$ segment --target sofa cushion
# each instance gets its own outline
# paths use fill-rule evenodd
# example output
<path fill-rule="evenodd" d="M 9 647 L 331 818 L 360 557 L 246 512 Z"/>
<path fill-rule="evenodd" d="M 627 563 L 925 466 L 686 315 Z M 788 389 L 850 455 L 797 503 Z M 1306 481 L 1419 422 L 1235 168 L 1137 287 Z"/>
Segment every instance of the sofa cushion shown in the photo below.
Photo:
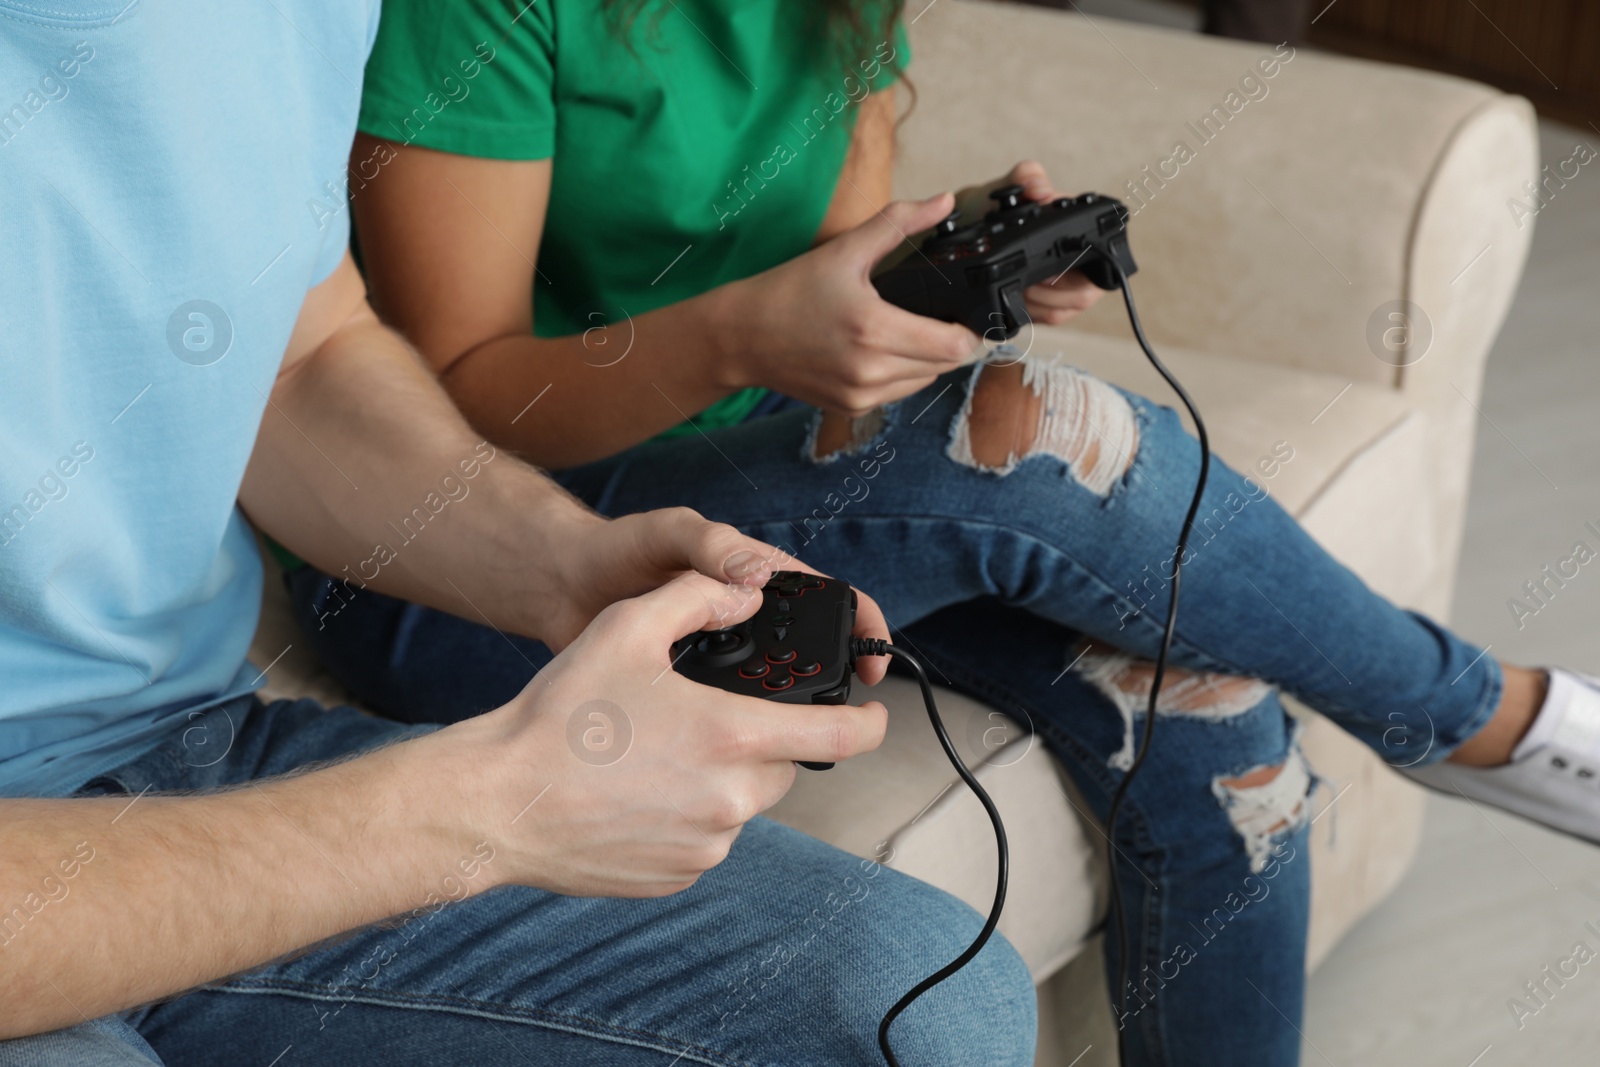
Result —
<path fill-rule="evenodd" d="M 863 856 L 875 856 L 886 864 L 939 886 L 987 914 L 994 893 L 996 853 L 992 827 L 983 808 L 954 773 L 932 731 L 915 681 L 896 675 L 869 692 L 890 709 L 890 725 L 882 747 L 821 773 L 801 772 L 793 789 L 769 814 L 780 821 Z M 999 930 L 1015 944 L 1037 980 L 1042 980 L 1076 955 L 1104 909 L 1103 868 L 1096 837 L 1078 813 L 1056 760 L 1015 726 L 997 727 L 998 713 L 960 694 L 936 686 L 939 710 L 955 745 L 991 795 L 1006 822 L 1011 860 L 1009 897 Z M 986 730 L 1015 739 L 987 754 L 980 739 Z"/>

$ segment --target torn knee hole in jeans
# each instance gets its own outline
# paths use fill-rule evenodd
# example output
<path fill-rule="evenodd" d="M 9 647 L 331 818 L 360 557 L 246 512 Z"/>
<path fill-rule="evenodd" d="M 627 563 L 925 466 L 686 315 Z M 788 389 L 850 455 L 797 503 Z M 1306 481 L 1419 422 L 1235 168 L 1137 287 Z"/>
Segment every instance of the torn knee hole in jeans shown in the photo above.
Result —
<path fill-rule="evenodd" d="M 1211 788 L 1242 840 L 1254 873 L 1262 871 L 1274 854 L 1275 839 L 1297 829 L 1308 819 L 1312 774 L 1298 745 L 1298 731 L 1283 762 L 1255 767 L 1240 774 L 1214 777 Z M 1125 726 L 1123 747 L 1108 760 L 1108 766 L 1125 771 L 1131 767 L 1135 753 L 1134 718 L 1147 711 L 1155 664 L 1099 642 L 1089 642 L 1075 661 L 1075 670 L 1118 708 Z M 1156 705 L 1157 715 L 1219 720 L 1240 716 L 1258 706 L 1274 692 L 1270 685 L 1258 679 L 1168 667 Z"/>
<path fill-rule="evenodd" d="M 1213 780 L 1212 790 L 1243 841 L 1253 872 L 1258 873 L 1265 868 L 1274 852 L 1274 840 L 1298 829 L 1309 817 L 1309 797 L 1314 781 L 1297 739 L 1281 764 L 1260 766 L 1237 776 L 1219 776 Z"/>
<path fill-rule="evenodd" d="M 1139 443 L 1138 421 L 1127 398 L 1110 385 L 1075 368 L 1061 364 L 1025 360 L 1011 365 L 980 365 L 969 388 L 968 398 L 952 427 L 948 456 L 957 463 L 997 475 L 1010 474 L 1022 460 L 1041 455 L 1050 455 L 1066 464 L 1077 483 L 1100 496 L 1107 496 L 1132 465 Z"/>
<path fill-rule="evenodd" d="M 1125 770 L 1131 766 L 1135 750 L 1134 717 L 1147 711 L 1154 674 L 1154 663 L 1098 642 L 1090 642 L 1075 661 L 1075 671 L 1119 708 L 1125 727 L 1123 747 L 1108 760 L 1109 767 Z M 1272 686 L 1255 678 L 1194 671 L 1168 666 L 1157 702 L 1157 714 L 1209 719 L 1222 719 L 1245 714 L 1272 694 Z"/>
<path fill-rule="evenodd" d="M 888 415 L 885 409 L 880 407 L 853 418 L 833 412 L 819 412 L 813 422 L 805 450 L 806 456 L 814 463 L 829 463 L 844 455 L 864 452 L 869 444 L 888 428 Z"/>

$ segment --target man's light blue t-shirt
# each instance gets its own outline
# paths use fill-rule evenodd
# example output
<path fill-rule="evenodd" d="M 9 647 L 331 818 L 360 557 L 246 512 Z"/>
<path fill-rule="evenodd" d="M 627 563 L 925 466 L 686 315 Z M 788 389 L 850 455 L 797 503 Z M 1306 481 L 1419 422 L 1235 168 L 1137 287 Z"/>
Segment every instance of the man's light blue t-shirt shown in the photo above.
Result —
<path fill-rule="evenodd" d="M 346 166 L 360 101 L 361 74 L 377 26 L 378 0 L 282 0 L 246 4 L 190 0 L 0 0 L 0 539 L 0 795 L 57 795 L 136 755 L 198 707 L 250 690 L 258 676 L 244 658 L 257 621 L 262 577 L 254 537 L 234 502 L 283 353 L 307 290 L 331 274 L 347 248 Z"/>

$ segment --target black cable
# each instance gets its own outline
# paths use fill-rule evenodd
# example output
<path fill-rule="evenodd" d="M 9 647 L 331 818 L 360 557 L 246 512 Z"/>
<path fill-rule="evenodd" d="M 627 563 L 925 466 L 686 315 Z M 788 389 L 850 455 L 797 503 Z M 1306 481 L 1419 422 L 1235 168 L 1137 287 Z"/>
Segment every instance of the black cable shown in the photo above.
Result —
<path fill-rule="evenodd" d="M 907 665 L 915 674 L 934 731 L 947 757 L 963 781 L 983 805 L 994 828 L 998 854 L 997 882 L 994 900 L 986 922 L 972 943 L 954 960 L 917 984 L 885 1013 L 878 1031 L 878 1044 L 888 1067 L 900 1067 L 887 1039 L 890 1026 L 919 996 L 959 971 L 979 953 L 996 929 L 1006 897 L 1009 867 L 1008 843 L 1002 820 L 995 804 L 956 751 L 939 714 L 930 682 L 922 665 L 911 654 L 880 639 L 853 639 L 851 647 L 853 657 L 889 655 Z"/>
<path fill-rule="evenodd" d="M 1113 1006 L 1117 1025 L 1119 1062 L 1126 1064 L 1124 1018 L 1128 969 L 1128 944 L 1127 927 L 1121 903 L 1115 835 L 1119 814 L 1131 782 L 1146 760 L 1152 744 L 1159 696 L 1176 627 L 1183 561 L 1192 528 L 1206 488 L 1211 456 L 1207 432 L 1199 411 L 1182 385 L 1157 356 L 1145 335 L 1132 298 L 1127 276 L 1115 262 L 1107 257 L 1117 276 L 1134 336 L 1148 360 L 1181 400 L 1194 421 L 1200 450 L 1200 468 L 1193 495 L 1177 540 L 1171 580 L 1171 593 L 1162 640 L 1156 660 L 1140 744 L 1133 760 L 1114 793 L 1108 813 L 1106 831 L 1112 918 L 1117 934 L 1118 960 Z"/>
<path fill-rule="evenodd" d="M 1121 1021 L 1125 1013 L 1128 961 L 1126 924 L 1121 904 L 1115 835 L 1121 808 L 1135 774 L 1142 768 L 1152 746 L 1159 697 L 1176 628 L 1183 560 L 1208 480 L 1211 455 L 1208 435 L 1202 417 L 1188 392 L 1158 357 L 1146 337 L 1136 310 L 1126 274 L 1113 262 L 1133 333 L 1148 360 L 1183 403 L 1195 423 L 1201 461 L 1194 492 L 1176 542 L 1168 610 L 1153 675 L 1143 731 L 1137 752 L 1112 797 L 1106 828 L 1112 919 L 1117 931 L 1118 967 L 1114 1004 L 1118 1025 L 1119 1061 L 1126 1063 L 1124 1031 Z M 1008 843 L 1000 815 L 992 800 L 955 750 L 938 712 L 931 685 L 923 666 L 909 653 L 882 640 L 853 639 L 851 649 L 853 657 L 889 655 L 907 665 L 916 676 L 933 729 L 945 753 L 958 775 L 984 806 L 995 831 L 998 854 L 997 886 L 989 916 L 977 937 L 957 958 L 917 984 L 887 1011 L 880 1024 L 878 1036 L 880 1050 L 889 1067 L 900 1067 L 887 1038 L 892 1023 L 921 995 L 957 972 L 978 954 L 995 931 L 1005 901 L 1009 869 Z"/>

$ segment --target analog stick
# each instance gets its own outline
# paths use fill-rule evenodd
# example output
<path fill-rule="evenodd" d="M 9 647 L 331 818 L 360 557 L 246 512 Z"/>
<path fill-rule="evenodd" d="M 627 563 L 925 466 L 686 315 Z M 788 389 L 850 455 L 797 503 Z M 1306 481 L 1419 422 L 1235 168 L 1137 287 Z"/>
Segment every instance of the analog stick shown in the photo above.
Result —
<path fill-rule="evenodd" d="M 690 656 L 709 667 L 724 667 L 733 665 L 747 658 L 753 649 L 753 643 L 748 633 L 741 630 L 726 629 L 707 633 L 697 639 L 690 647 Z"/>

